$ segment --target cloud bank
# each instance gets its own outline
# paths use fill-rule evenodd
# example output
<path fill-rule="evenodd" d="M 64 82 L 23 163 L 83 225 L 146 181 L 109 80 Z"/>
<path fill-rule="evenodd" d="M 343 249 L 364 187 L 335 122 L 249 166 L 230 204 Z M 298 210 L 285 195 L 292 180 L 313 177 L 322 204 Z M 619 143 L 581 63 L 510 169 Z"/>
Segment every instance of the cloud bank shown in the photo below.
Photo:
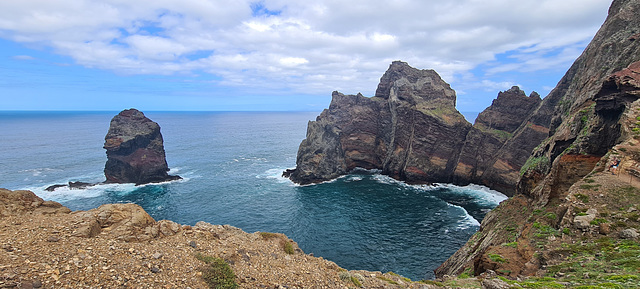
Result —
<path fill-rule="evenodd" d="M 70 57 L 76 64 L 126 75 L 156 75 L 209 76 L 212 85 L 238 87 L 248 91 L 263 91 L 328 94 L 332 90 L 341 90 L 347 93 L 362 92 L 371 96 L 381 75 L 393 60 L 404 60 L 414 67 L 435 69 L 450 83 L 474 82 L 473 87 L 495 89 L 516 83 L 490 78 L 494 75 L 515 72 L 535 72 L 560 66 L 567 67 L 579 54 L 603 22 L 610 0 L 526 0 L 518 1 L 496 0 L 425 1 L 419 0 L 358 0 L 348 1 L 320 0 L 312 1 L 268 0 L 261 1 L 185 0 L 128 1 L 118 0 L 21 0 L 0 2 L 0 37 L 37 49 L 49 49 L 54 53 Z M 16 55 L 27 60 L 28 55 Z"/>

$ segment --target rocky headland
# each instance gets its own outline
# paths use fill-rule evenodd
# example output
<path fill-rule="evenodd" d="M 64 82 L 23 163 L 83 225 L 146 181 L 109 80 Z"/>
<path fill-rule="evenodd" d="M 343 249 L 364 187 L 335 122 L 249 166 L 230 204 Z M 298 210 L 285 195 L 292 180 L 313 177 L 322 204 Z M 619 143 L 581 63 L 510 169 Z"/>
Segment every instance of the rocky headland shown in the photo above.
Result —
<path fill-rule="evenodd" d="M 530 124 L 525 120 L 541 102 L 539 95 L 533 91 L 529 97 L 517 87 L 500 93 L 490 106 L 478 116 L 473 126 L 455 109 L 456 99 L 455 92 L 435 71 L 416 69 L 401 61 L 394 61 L 383 75 L 374 96 L 350 95 L 334 92 L 330 106 L 321 113 L 315 121 L 309 122 L 306 139 L 300 144 L 295 169 L 286 171 L 284 175 L 297 183 L 306 184 L 322 182 L 347 174 L 357 168 L 380 170 L 384 174 L 409 183 L 447 183 L 462 184 L 477 183 L 510 194 L 514 191 L 520 168 L 526 161 L 533 148 L 548 135 L 548 129 L 544 126 Z M 517 140 L 517 148 L 504 151 L 505 146 L 519 127 L 528 125 L 534 133 Z"/>

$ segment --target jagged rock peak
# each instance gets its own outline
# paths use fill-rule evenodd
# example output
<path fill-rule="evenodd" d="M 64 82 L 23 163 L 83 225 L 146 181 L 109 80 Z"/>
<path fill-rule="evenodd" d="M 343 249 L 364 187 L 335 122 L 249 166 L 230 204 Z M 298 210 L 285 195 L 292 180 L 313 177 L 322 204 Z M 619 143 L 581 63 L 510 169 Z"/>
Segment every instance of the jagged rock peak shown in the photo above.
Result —
<path fill-rule="evenodd" d="M 542 101 L 538 93 L 534 91 L 527 97 L 525 93 L 517 86 L 513 86 L 511 89 L 499 92 L 497 98 L 492 101 L 492 105 L 478 115 L 474 125 L 483 125 L 511 133 L 515 131 L 534 108 Z"/>
<path fill-rule="evenodd" d="M 111 120 L 109 131 L 105 137 L 105 146 L 107 157 L 104 171 L 107 183 L 133 183 L 140 184 L 160 182 L 180 179 L 180 176 L 171 176 L 167 174 L 169 170 L 166 160 L 162 137 L 159 125 L 146 117 L 143 113 L 135 109 L 129 109 L 121 112 Z"/>
<path fill-rule="evenodd" d="M 395 60 L 381 78 L 375 94 L 376 97 L 381 97 L 385 99 L 394 98 L 407 101 L 413 104 L 426 101 L 431 103 L 455 107 L 456 101 L 455 91 L 433 70 L 422 70 L 411 67 L 405 62 Z"/>

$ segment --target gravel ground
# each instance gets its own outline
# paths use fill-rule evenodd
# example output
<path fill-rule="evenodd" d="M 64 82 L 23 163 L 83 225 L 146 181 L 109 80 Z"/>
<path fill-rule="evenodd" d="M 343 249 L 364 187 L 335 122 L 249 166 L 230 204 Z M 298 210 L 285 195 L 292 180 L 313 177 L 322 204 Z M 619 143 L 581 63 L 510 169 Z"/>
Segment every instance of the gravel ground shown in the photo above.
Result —
<path fill-rule="evenodd" d="M 234 271 L 239 288 L 356 288 L 358 281 L 363 288 L 431 288 L 430 285 L 412 282 L 394 274 L 362 271 L 348 271 L 327 260 L 305 254 L 300 250 L 295 242 L 280 234 L 258 232 L 249 234 L 235 227 L 216 225 L 201 222 L 194 226 L 183 226 L 167 220 L 156 222 L 139 206 L 132 204 L 105 205 L 93 210 L 73 212 L 57 203 L 43 200 L 28 191 L 11 191 L 0 188 L 0 288 L 207 288 L 201 270 L 205 264 L 196 258 L 197 253 L 224 259 Z M 287 242 L 292 251 L 284 252 Z"/>

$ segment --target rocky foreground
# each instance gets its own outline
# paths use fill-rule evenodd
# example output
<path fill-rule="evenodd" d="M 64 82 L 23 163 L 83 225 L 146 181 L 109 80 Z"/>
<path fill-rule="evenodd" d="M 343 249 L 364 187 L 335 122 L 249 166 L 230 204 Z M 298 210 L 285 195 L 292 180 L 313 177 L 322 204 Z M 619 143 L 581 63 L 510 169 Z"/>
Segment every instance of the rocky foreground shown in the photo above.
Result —
<path fill-rule="evenodd" d="M 0 188 L 0 288 L 207 288 L 203 274 L 204 262 L 198 259 L 197 255 L 221 258 L 232 267 L 239 288 L 436 288 L 436 285 L 415 282 L 389 272 L 348 271 L 325 259 L 303 253 L 294 241 L 281 234 L 256 232 L 249 234 L 237 228 L 200 222 L 193 226 L 181 225 L 167 220 L 155 221 L 140 206 L 133 204 L 108 204 L 92 210 L 74 212 L 56 202 L 44 201 L 29 191 L 12 191 Z M 479 279 L 471 278 L 465 282 L 480 284 Z"/>

